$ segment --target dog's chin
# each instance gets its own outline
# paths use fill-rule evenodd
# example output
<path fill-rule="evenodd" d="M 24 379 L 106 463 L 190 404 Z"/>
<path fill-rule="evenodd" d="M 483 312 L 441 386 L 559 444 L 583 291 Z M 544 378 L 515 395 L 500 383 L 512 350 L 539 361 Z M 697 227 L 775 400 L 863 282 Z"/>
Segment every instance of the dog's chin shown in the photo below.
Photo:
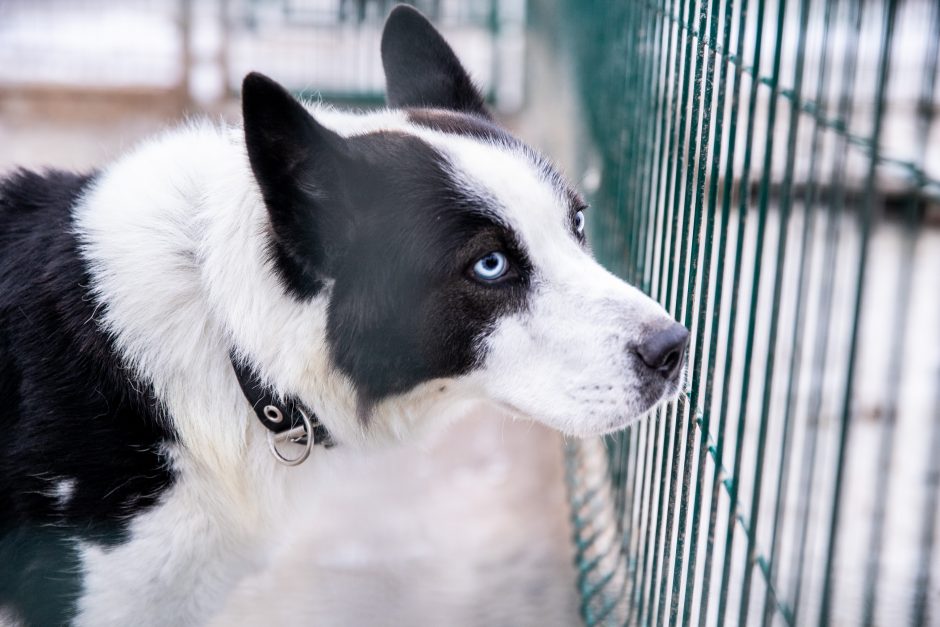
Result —
<path fill-rule="evenodd" d="M 636 412 L 624 413 L 612 415 L 605 421 L 599 422 L 595 420 L 582 422 L 574 424 L 570 428 L 561 430 L 565 435 L 584 439 L 589 438 L 609 435 L 622 431 L 651 417 L 662 407 L 679 398 L 682 390 L 682 380 L 673 383 L 667 391 L 645 403 L 646 408 Z"/>
<path fill-rule="evenodd" d="M 566 414 L 544 414 L 538 411 L 528 410 L 508 400 L 489 397 L 479 397 L 473 400 L 479 402 L 474 409 L 490 414 L 496 414 L 512 420 L 521 420 L 538 423 L 559 432 L 568 437 L 581 438 L 589 438 L 607 435 L 621 431 L 652 416 L 662 407 L 680 397 L 683 389 L 685 377 L 681 375 L 674 380 L 657 390 L 648 388 L 634 395 L 632 399 L 624 398 L 618 406 L 600 415 L 586 408 L 582 411 L 575 410 Z"/>
<path fill-rule="evenodd" d="M 617 416 L 605 422 L 595 422 L 573 425 L 574 429 L 565 430 L 565 435 L 583 439 L 606 436 L 622 431 L 645 420 L 649 415 L 653 413 L 658 405 L 640 414 L 625 416 Z"/>

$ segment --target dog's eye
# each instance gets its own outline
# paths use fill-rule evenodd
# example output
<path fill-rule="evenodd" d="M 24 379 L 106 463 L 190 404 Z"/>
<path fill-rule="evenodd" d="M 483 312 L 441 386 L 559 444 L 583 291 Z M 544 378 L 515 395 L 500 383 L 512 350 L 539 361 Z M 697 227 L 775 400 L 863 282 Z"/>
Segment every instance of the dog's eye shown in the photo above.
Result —
<path fill-rule="evenodd" d="M 585 216 L 583 210 L 579 210 L 575 215 L 575 230 L 578 235 L 583 235 L 585 227 Z"/>
<path fill-rule="evenodd" d="M 473 273 L 476 278 L 486 282 L 492 282 L 498 280 L 506 274 L 509 268 L 509 264 L 506 256 L 502 253 L 497 251 L 493 251 L 479 259 L 473 266 Z"/>

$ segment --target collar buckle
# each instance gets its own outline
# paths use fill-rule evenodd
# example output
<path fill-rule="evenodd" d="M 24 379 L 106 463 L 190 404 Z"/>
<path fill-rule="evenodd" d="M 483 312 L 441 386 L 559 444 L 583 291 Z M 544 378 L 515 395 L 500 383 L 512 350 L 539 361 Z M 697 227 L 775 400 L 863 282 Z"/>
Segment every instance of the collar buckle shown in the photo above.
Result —
<path fill-rule="evenodd" d="M 261 378 L 247 363 L 241 362 L 236 358 L 233 351 L 230 357 L 232 367 L 245 398 L 254 411 L 259 421 L 266 430 L 269 450 L 278 462 L 290 466 L 295 466 L 304 462 L 310 454 L 314 445 L 321 445 L 325 448 L 331 448 L 334 444 L 331 434 L 312 411 L 306 407 L 296 398 L 281 398 L 267 388 Z M 304 447 L 299 455 L 293 457 L 285 455 L 282 451 L 284 443 Z"/>
<path fill-rule="evenodd" d="M 287 466 L 296 466 L 304 462 L 309 456 L 315 441 L 314 429 L 311 420 L 301 408 L 295 408 L 296 413 L 300 416 L 302 424 L 280 432 L 267 431 L 267 440 L 269 449 L 277 461 Z M 292 457 L 285 456 L 279 449 L 278 445 L 286 442 L 299 445 L 303 447 L 299 455 Z M 277 408 L 270 405 L 265 408 L 265 412 L 270 418 L 269 408 L 281 413 Z"/>

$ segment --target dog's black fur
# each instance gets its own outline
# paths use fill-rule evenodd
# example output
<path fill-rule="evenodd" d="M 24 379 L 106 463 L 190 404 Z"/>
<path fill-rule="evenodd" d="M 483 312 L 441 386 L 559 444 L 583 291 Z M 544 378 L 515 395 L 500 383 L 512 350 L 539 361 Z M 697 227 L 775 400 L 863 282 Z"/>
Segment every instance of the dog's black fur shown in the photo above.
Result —
<path fill-rule="evenodd" d="M 80 583 L 75 540 L 85 539 L 108 544 L 120 541 L 127 520 L 152 504 L 174 479 L 162 454 L 162 444 L 174 437 L 163 426 L 159 404 L 148 387 L 124 368 L 108 335 L 95 324 L 96 311 L 101 305 L 90 291 L 90 278 L 79 255 L 70 210 L 95 178 L 60 172 L 39 173 L 20 171 L 0 183 L 0 433 L 0 600 L 0 607 L 17 601 L 19 614 L 30 625 L 56 625 L 65 623 Z M 48 488 L 59 478 L 75 479 L 74 492 L 62 508 Z"/>
<path fill-rule="evenodd" d="M 491 199 L 473 197 L 453 180 L 440 154 L 417 137 L 387 132 L 344 138 L 318 124 L 303 107 L 271 79 L 253 73 L 245 80 L 244 109 L 248 155 L 272 219 L 274 258 L 287 288 L 302 300 L 316 295 L 327 280 L 332 282 L 327 332 L 335 364 L 353 381 L 365 405 L 430 379 L 463 374 L 479 361 L 478 341 L 497 317 L 524 306 L 530 268 L 521 246 L 514 240 L 510 229 L 494 218 Z M 506 250 L 512 257 L 513 274 L 495 285 L 482 286 L 469 273 L 474 262 L 491 250 Z"/>

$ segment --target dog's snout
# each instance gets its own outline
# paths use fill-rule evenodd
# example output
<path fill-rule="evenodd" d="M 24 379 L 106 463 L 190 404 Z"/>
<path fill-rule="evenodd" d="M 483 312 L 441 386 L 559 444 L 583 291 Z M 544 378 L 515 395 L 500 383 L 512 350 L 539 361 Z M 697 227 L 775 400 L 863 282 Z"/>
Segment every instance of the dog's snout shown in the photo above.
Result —
<path fill-rule="evenodd" d="M 689 332 L 683 325 L 673 322 L 670 326 L 650 334 L 635 350 L 641 360 L 645 365 L 665 378 L 672 378 L 682 365 L 689 338 Z"/>

